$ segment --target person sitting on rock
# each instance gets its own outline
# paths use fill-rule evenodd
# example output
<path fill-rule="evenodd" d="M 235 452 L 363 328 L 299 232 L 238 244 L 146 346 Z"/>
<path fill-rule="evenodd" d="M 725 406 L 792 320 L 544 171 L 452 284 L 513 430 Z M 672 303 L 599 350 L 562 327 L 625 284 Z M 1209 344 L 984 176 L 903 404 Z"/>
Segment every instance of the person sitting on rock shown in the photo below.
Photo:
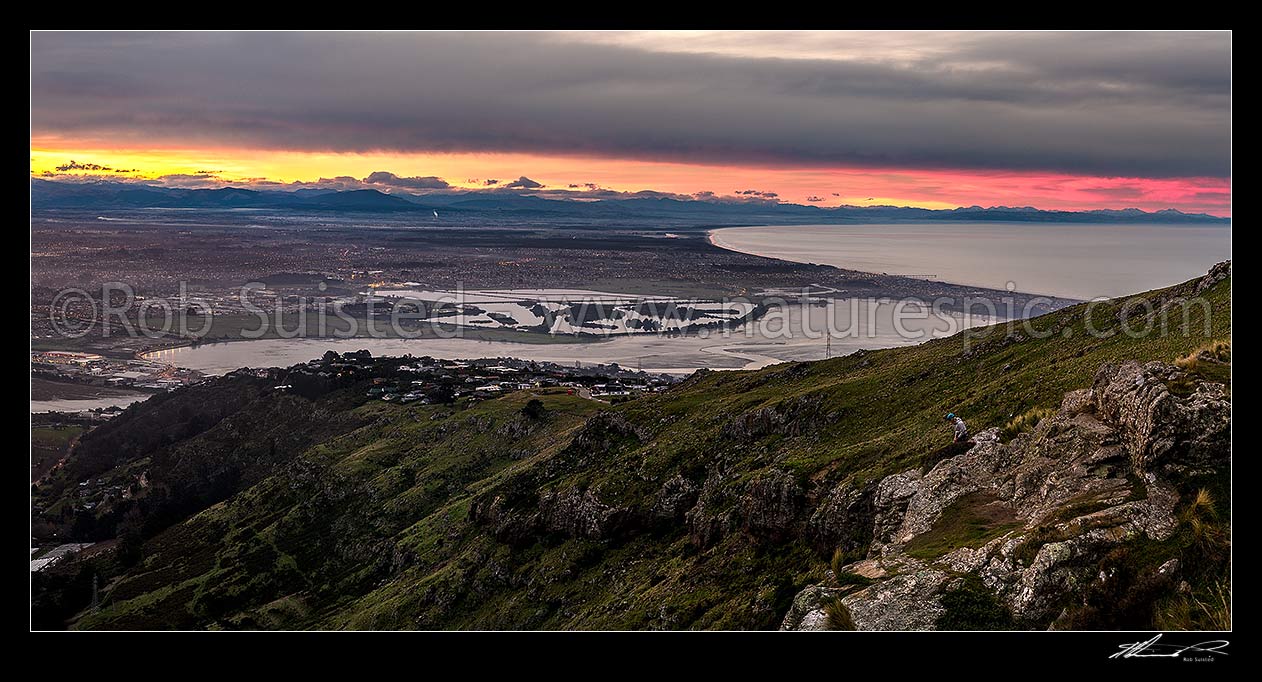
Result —
<path fill-rule="evenodd" d="M 957 443 L 966 442 L 969 436 L 966 424 L 961 418 L 952 413 L 948 413 L 945 417 L 945 420 L 952 423 L 954 438 L 953 442 Z"/>

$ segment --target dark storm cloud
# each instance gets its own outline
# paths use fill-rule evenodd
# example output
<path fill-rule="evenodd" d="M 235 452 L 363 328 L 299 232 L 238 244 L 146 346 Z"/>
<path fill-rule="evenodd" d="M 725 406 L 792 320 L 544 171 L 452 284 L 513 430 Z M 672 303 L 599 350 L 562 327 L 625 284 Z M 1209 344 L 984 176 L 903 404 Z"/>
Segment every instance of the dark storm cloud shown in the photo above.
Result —
<path fill-rule="evenodd" d="M 585 43 L 550 34 L 343 34 L 339 33 L 159 34 L 33 33 L 32 38 L 32 133 L 95 136 L 111 140 L 200 142 L 281 149 L 336 151 L 507 151 L 600 155 L 709 163 L 1018 169 L 1147 176 L 1228 176 L 1230 164 L 1230 34 L 1221 33 L 1139 33 L 969 34 L 944 42 L 939 51 L 905 59 L 809 60 L 685 54 Z"/>
<path fill-rule="evenodd" d="M 364 178 L 363 183 L 371 185 L 380 185 L 405 189 L 445 189 L 451 186 L 444 179 L 433 176 L 425 176 L 401 177 L 391 172 L 383 171 L 376 171 Z"/>
<path fill-rule="evenodd" d="M 502 186 L 508 189 L 536 189 L 546 186 L 525 176 L 522 176 L 519 179 Z"/>

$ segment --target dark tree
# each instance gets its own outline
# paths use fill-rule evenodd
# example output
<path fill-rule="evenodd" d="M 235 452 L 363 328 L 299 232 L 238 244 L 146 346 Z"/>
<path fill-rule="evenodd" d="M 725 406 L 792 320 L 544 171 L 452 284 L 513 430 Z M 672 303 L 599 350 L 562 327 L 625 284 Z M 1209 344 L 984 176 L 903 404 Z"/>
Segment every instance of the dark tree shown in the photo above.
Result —
<path fill-rule="evenodd" d="M 117 559 L 123 566 L 134 566 L 142 557 L 142 552 L 144 519 L 139 509 L 133 507 L 124 516 L 119 526 L 118 532 Z"/>
<path fill-rule="evenodd" d="M 547 410 L 542 401 L 536 398 L 528 401 L 525 406 L 521 409 L 521 413 L 528 418 L 534 420 L 539 420 L 544 418 L 547 414 Z"/>

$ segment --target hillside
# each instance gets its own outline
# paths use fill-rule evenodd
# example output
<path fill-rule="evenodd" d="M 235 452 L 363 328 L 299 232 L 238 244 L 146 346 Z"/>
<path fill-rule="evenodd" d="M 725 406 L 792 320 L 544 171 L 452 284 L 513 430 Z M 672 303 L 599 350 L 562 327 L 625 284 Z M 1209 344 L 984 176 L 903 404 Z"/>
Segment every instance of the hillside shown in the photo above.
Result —
<path fill-rule="evenodd" d="M 241 373 L 145 402 L 81 439 L 69 461 L 35 491 L 41 521 L 62 518 L 89 541 L 119 536 L 110 548 L 36 576 L 33 597 L 36 626 L 81 628 L 763 629 L 783 627 L 1000 627 L 1047 628 L 1218 627 L 1229 587 L 1231 266 L 1223 264 L 1202 279 L 1145 295 L 1152 307 L 1117 302 L 1069 307 L 1032 320 L 1032 332 L 1003 325 L 913 346 L 747 372 L 701 372 L 668 392 L 612 407 L 557 392 L 520 392 L 470 405 L 414 406 L 365 401 L 362 383 L 280 394 L 264 379 Z M 106 508 L 83 511 L 73 502 L 81 481 L 132 486 Z M 941 416 L 949 410 L 964 415 L 977 438 L 972 450 L 942 448 L 951 438 Z M 874 616 L 870 604 L 891 599 L 926 608 L 905 618 Z M 102 575 L 100 609 L 87 609 L 92 573 Z M 1024 608 L 1023 590 L 1037 582 L 1037 608 Z M 1056 553 L 1081 546 L 1074 562 Z M 532 397 L 546 410 L 523 410 Z"/>

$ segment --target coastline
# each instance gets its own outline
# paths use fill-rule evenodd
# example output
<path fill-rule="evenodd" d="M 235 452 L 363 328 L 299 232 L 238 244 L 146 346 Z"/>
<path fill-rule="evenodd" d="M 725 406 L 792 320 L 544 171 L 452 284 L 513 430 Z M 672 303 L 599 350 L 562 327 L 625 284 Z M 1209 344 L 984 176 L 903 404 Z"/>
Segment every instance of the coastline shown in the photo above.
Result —
<path fill-rule="evenodd" d="M 1130 223 L 1035 223 L 963 220 L 956 222 L 882 223 L 736 226 L 710 228 L 706 234 L 708 245 L 729 252 L 839 270 L 855 278 L 864 274 L 884 286 L 909 289 L 968 289 L 983 297 L 1037 297 L 1073 302 L 1122 297 L 1173 285 L 1206 270 L 1231 255 L 1230 230 L 1219 226 Z"/>

